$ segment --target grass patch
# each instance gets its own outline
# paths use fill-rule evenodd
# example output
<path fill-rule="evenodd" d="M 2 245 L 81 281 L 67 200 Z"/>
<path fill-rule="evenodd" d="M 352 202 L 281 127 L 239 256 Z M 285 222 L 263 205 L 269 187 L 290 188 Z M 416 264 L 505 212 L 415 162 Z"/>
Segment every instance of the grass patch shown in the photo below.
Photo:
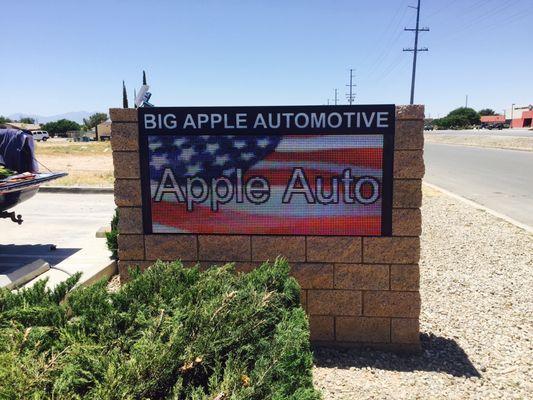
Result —
<path fill-rule="evenodd" d="M 41 163 L 40 170 L 43 171 L 51 170 L 55 172 L 67 172 L 69 175 L 56 181 L 45 184 L 47 186 L 79 186 L 102 187 L 112 187 L 114 182 L 112 155 L 110 142 L 70 142 L 62 140 L 53 140 L 49 141 L 36 143 L 36 158 Z"/>
<path fill-rule="evenodd" d="M 0 398 L 19 399 L 164 399 L 280 399 L 306 400 L 319 399 L 320 395 L 312 386 L 312 356 L 310 351 L 307 319 L 299 304 L 299 288 L 295 280 L 289 276 L 289 267 L 285 261 L 277 261 L 273 264 L 265 264 L 247 274 L 236 274 L 231 264 L 201 272 L 196 268 L 185 269 L 180 263 L 157 263 L 142 274 L 138 271 L 132 272 L 132 280 L 113 293 L 106 291 L 106 282 L 70 291 L 78 277 L 70 279 L 53 291 L 46 290 L 43 282 L 16 294 L 0 289 Z"/>
<path fill-rule="evenodd" d="M 109 141 L 103 142 L 79 142 L 57 141 L 49 141 L 45 142 L 37 142 L 35 148 L 37 157 L 40 155 L 66 155 L 89 156 L 110 154 L 108 155 L 111 156 L 111 146 Z"/>

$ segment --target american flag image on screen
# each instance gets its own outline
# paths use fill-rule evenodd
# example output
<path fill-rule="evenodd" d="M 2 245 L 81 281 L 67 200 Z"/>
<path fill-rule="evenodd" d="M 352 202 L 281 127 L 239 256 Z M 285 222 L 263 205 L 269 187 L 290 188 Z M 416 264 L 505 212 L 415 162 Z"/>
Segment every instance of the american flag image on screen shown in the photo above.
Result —
<path fill-rule="evenodd" d="M 151 199 L 151 229 L 153 233 L 186 233 L 322 235 L 382 235 L 383 134 L 335 134 L 261 135 L 254 134 L 224 135 L 155 135 L 148 136 L 148 156 Z"/>

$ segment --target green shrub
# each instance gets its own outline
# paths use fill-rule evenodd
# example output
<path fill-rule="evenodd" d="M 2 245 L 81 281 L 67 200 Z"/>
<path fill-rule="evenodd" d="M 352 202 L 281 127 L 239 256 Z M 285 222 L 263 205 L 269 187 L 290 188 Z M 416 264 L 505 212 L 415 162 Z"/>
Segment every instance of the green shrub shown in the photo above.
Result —
<path fill-rule="evenodd" d="M 106 242 L 108 249 L 112 252 L 112 256 L 114 259 L 118 259 L 118 226 L 119 220 L 118 209 L 115 209 L 115 212 L 112 218 L 111 223 L 111 228 L 110 232 L 105 232 L 106 238 Z"/>
<path fill-rule="evenodd" d="M 0 290 L 0 399 L 161 399 L 274 399 L 313 400 L 321 397 L 312 387 L 312 355 L 310 351 L 308 324 L 304 311 L 299 307 L 299 288 L 295 280 L 288 275 L 289 267 L 285 261 L 277 261 L 273 264 L 265 264 L 247 274 L 236 274 L 232 265 L 213 267 L 202 273 L 196 268 L 185 268 L 179 263 L 157 263 L 142 274 L 138 270 L 130 272 L 133 278 L 114 293 L 106 291 L 106 282 L 71 290 L 78 278 L 72 278 L 53 291 L 47 290 L 42 282 L 16 293 Z"/>

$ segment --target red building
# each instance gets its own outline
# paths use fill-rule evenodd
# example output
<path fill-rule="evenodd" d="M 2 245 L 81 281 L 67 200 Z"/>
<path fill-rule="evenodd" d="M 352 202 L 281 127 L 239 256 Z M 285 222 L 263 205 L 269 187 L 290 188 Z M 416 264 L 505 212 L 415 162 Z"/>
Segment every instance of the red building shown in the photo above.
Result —
<path fill-rule="evenodd" d="M 514 117 L 512 120 L 511 125 L 512 128 L 531 128 L 533 125 L 532 126 L 533 116 L 533 107 L 529 106 L 530 110 L 524 110 L 520 113 L 518 118 Z"/>
<path fill-rule="evenodd" d="M 501 115 L 490 115 L 488 116 L 481 116 L 480 121 L 481 123 L 490 124 L 498 123 L 502 123 L 502 124 L 506 122 L 505 116 Z"/>

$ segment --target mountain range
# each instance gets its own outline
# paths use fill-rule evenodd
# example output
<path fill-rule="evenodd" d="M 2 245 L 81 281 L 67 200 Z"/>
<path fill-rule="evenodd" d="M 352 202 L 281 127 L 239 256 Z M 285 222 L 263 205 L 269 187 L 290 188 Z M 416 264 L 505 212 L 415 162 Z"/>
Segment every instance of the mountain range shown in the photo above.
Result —
<path fill-rule="evenodd" d="M 61 114 L 47 116 L 32 114 L 18 113 L 14 113 L 7 116 L 10 120 L 20 120 L 20 118 L 27 118 L 27 117 L 35 119 L 37 123 L 41 124 L 62 119 L 66 119 L 74 121 L 78 123 L 83 123 L 83 119 L 95 113 L 96 112 L 78 111 L 68 112 Z"/>

